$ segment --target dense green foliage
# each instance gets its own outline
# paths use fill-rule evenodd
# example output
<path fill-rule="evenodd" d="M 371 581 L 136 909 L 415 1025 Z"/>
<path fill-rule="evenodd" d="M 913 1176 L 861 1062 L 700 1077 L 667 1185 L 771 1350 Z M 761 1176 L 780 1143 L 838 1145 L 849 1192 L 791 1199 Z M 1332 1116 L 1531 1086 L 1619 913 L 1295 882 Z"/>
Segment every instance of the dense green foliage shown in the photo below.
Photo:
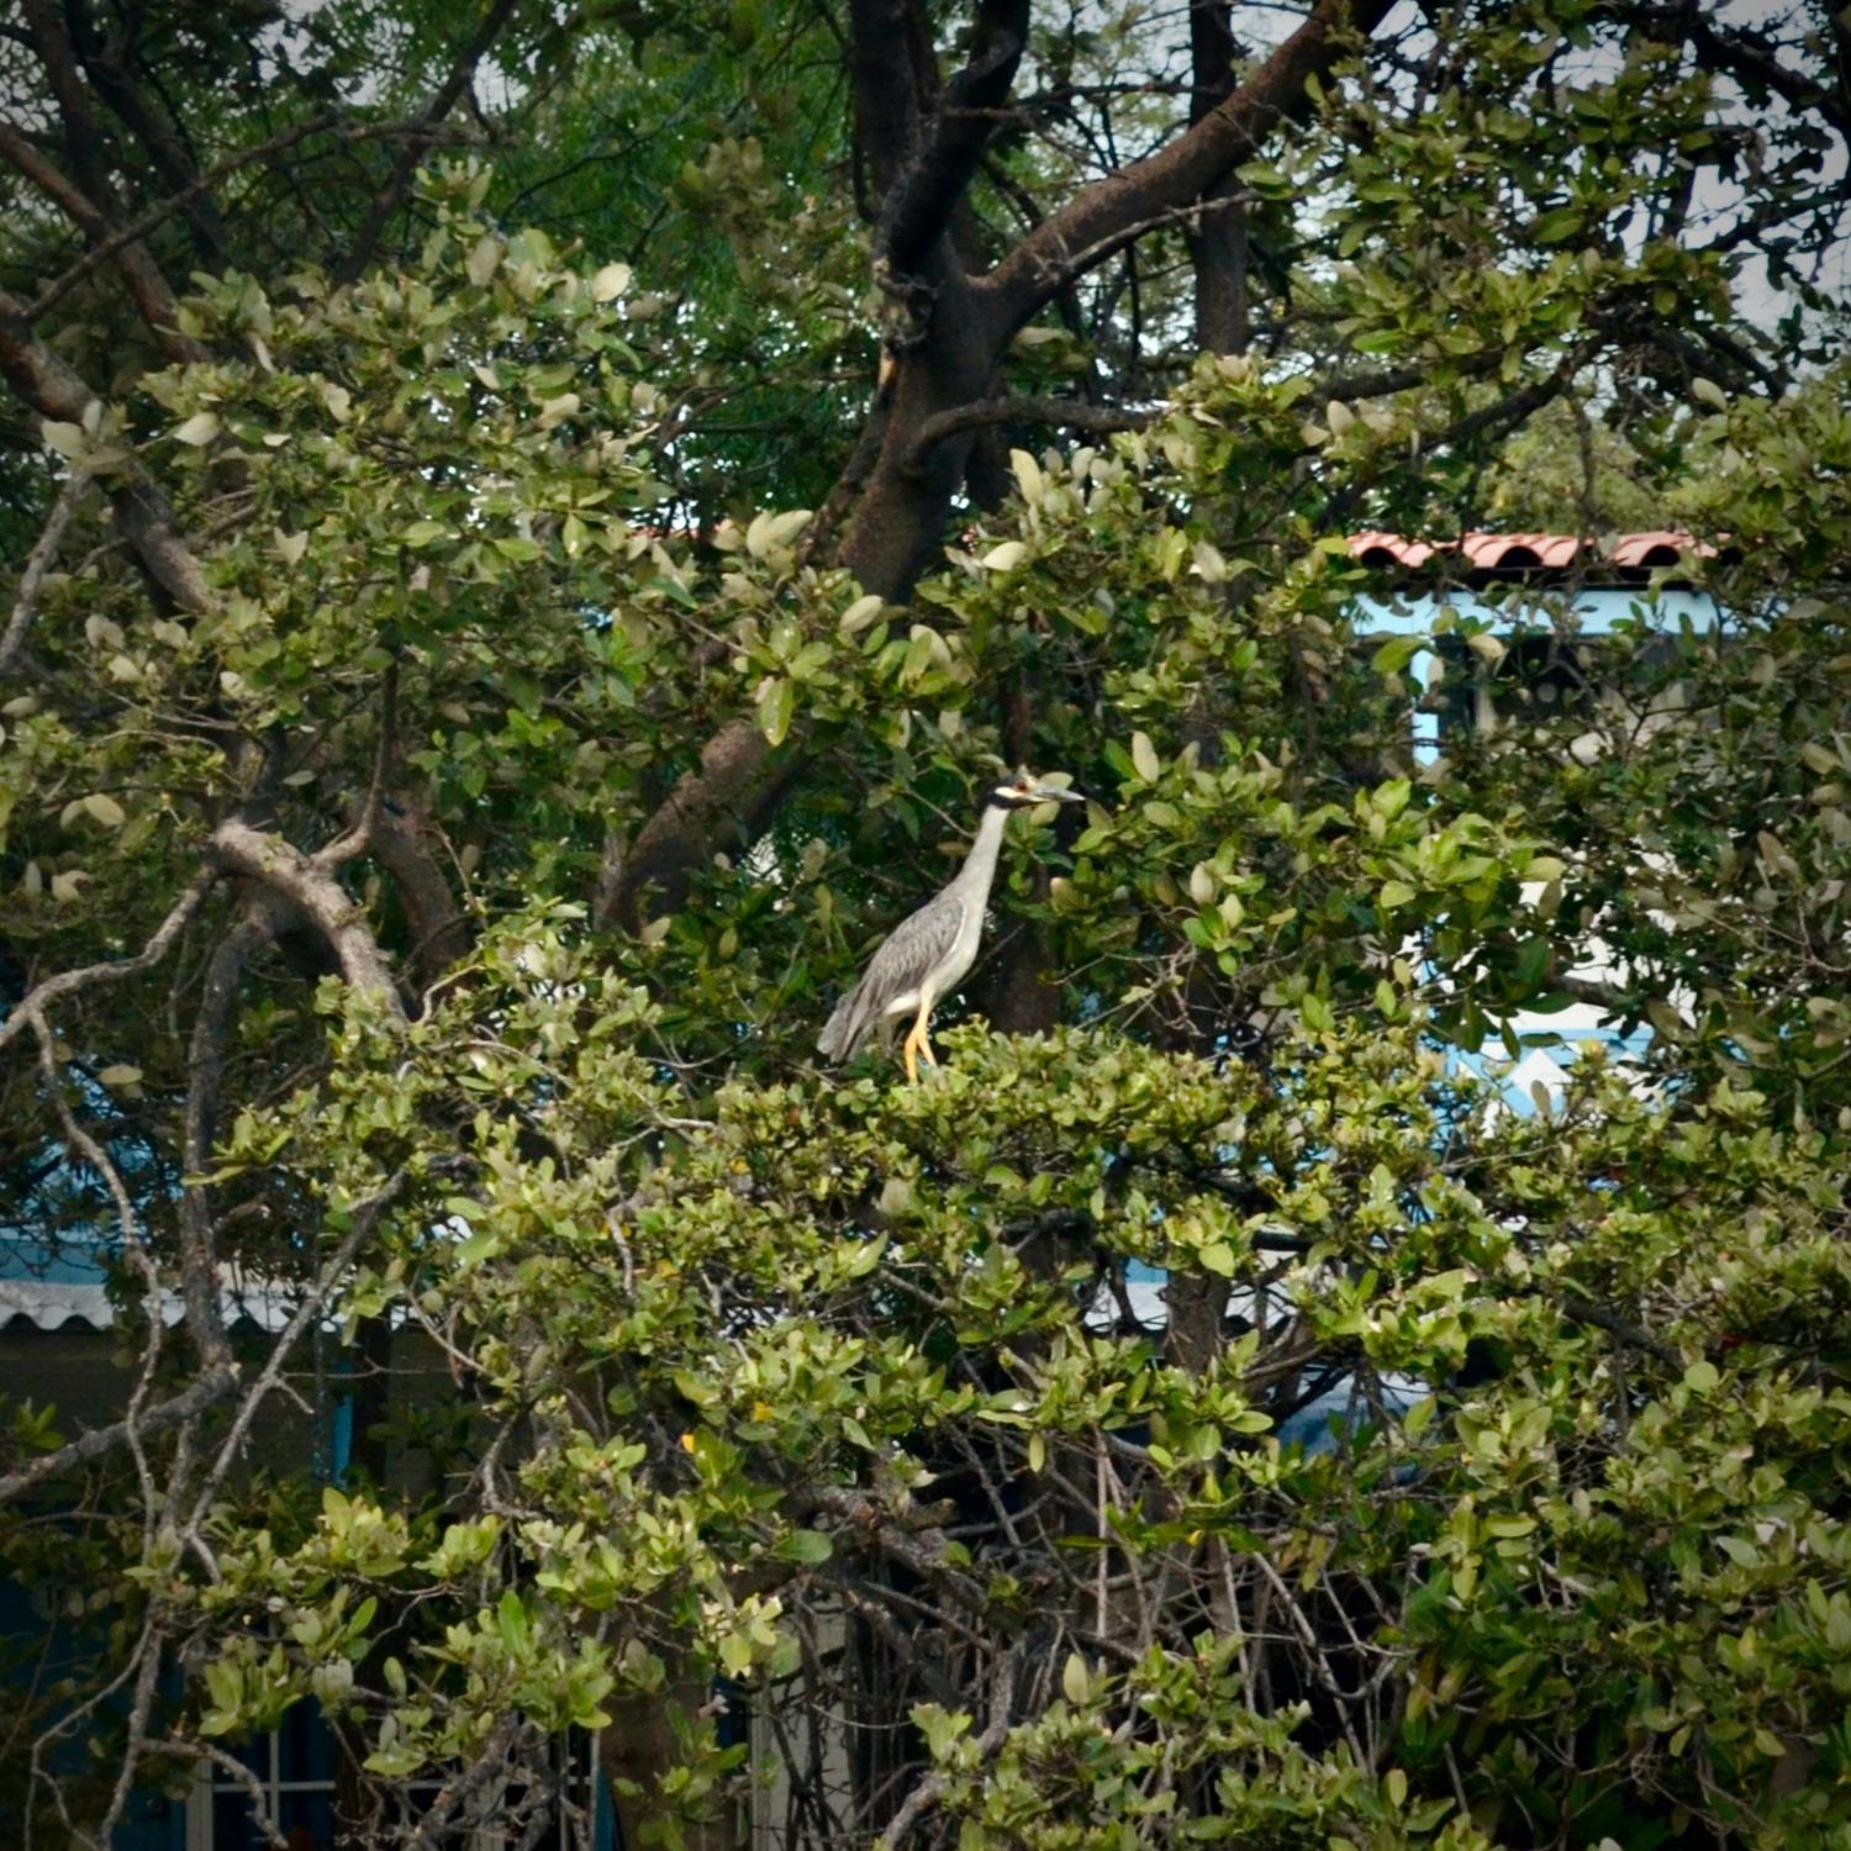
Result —
<path fill-rule="evenodd" d="M 731 1842 L 716 1819 L 782 1765 L 777 1824 L 807 1847 L 894 1839 L 993 1847 L 1840 1844 L 1851 1829 L 1851 1225 L 1847 1219 L 1851 426 L 1834 303 L 1810 293 L 1776 336 L 1740 308 L 1741 259 L 1688 233 L 1676 163 L 1738 133 L 1736 98 L 1671 50 L 1559 0 L 1466 17 L 1408 90 L 1415 49 L 1320 87 L 1305 125 L 1243 178 L 1280 241 L 1269 353 L 1180 358 L 1176 330 L 1139 351 L 1163 415 L 1081 447 L 1020 438 L 995 505 L 967 509 L 905 607 L 861 591 L 806 512 L 844 457 L 777 460 L 832 437 L 861 323 L 847 214 L 810 205 L 771 227 L 721 202 L 805 194 L 817 159 L 726 136 L 678 179 L 635 170 L 584 207 L 613 221 L 663 198 L 739 254 L 728 277 L 699 237 L 631 262 L 495 209 L 509 170 L 438 158 L 420 176 L 403 251 L 343 283 L 327 250 L 202 271 L 173 326 L 191 345 L 35 431 L 14 475 L 93 478 L 0 709 L 6 1217 L 43 1240 L 108 1234 L 140 1412 L 198 1403 L 38 1484 L 0 1530 L 8 1572 L 87 1627 L 74 1681 L 8 1718 L 21 1742 L 116 1678 L 125 1697 L 80 1713 L 102 1775 L 9 1766 L 8 1800 L 90 1832 L 120 1809 L 117 1769 L 168 1784 L 311 1697 L 338 1731 L 378 1843 L 463 1833 L 472 1799 L 414 1820 L 459 1765 L 533 1776 L 555 1731 L 599 1731 L 625 1819 L 672 1845 Z M 1504 500 L 1526 516 L 1685 524 L 1716 550 L 1638 586 L 1634 623 L 1578 655 L 1603 690 L 1412 753 L 1412 640 L 1361 635 L 1351 528 L 1456 533 Z M 996 767 L 1026 754 L 1090 796 L 1081 818 L 1017 820 L 995 899 L 998 979 L 941 1010 L 943 1065 L 912 1088 L 881 1058 L 819 1071 L 815 1033 L 883 929 L 945 878 Z M 699 866 L 671 909 L 600 904 L 709 741 L 742 720 L 781 757 L 773 820 Z M 420 1402 L 380 1398 L 340 1485 L 253 1445 L 250 1422 L 286 1387 L 317 1397 L 316 1344 L 356 1368 L 419 1354 L 446 1385 Z M 1633 1061 L 1593 1049 L 1531 1116 L 1499 1103 L 1518 1023 L 1583 1003 L 1650 1035 Z M 1434 641 L 1456 682 L 1512 675 L 1518 631 L 1577 646 L 1570 599 L 1506 584 L 1506 622 L 1439 611 Z M 204 582 L 191 606 L 152 586 L 113 538 L 111 495 L 157 481 Z M 675 37 L 631 58 L 586 26 L 578 79 L 671 139 Z M 220 1326 L 215 1270 L 236 1263 L 307 1306 L 284 1345 Z M 1751 173 L 1790 254 L 1826 211 L 1775 128 Z M 727 82 L 814 33 L 733 8 Z M 984 184 L 1075 185 L 1027 135 L 1000 148 Z M 9 1471 L 76 1436 L 11 1393 Z M 1660 596 L 1694 572 L 1726 615 L 1715 631 L 1666 621 Z M 532 116 L 570 152 L 590 131 L 565 81 Z M 679 425 L 721 378 L 748 437 Z M 1313 1445 L 1280 1429 L 1335 1395 L 1345 1416 Z M 159 961 L 34 988 L 138 953 L 171 917 Z M 794 143 L 827 89 L 815 74 L 781 121 Z"/>

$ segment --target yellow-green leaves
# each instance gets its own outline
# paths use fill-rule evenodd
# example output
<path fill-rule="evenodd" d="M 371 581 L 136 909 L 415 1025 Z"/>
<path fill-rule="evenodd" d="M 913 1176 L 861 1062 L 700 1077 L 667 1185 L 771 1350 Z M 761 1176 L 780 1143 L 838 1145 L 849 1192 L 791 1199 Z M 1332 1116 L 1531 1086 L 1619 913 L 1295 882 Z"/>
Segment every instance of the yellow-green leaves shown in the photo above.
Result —
<path fill-rule="evenodd" d="M 602 266 L 591 278 L 589 288 L 593 300 L 599 303 L 610 302 L 623 294 L 629 287 L 632 276 L 631 266 L 620 261 Z"/>
<path fill-rule="evenodd" d="M 767 679 L 759 694 L 757 708 L 759 727 L 772 746 L 782 745 L 789 732 L 794 712 L 794 686 L 788 677 L 776 676 Z"/>

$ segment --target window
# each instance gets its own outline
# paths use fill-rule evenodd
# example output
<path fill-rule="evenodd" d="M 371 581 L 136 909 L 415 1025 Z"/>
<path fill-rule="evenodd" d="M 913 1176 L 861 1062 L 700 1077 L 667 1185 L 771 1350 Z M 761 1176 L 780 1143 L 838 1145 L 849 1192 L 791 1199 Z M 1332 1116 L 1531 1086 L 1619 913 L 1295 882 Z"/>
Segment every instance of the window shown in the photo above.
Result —
<path fill-rule="evenodd" d="M 287 1713 L 277 1731 L 232 1750 L 253 1772 L 263 1792 L 266 1810 L 291 1843 L 291 1851 L 336 1851 L 335 1819 L 337 1746 L 333 1735 L 312 1703 L 299 1703 Z M 251 1788 L 215 1765 L 201 1762 L 197 1785 L 187 1808 L 186 1851 L 265 1851 L 266 1841 L 253 1819 Z"/>
<path fill-rule="evenodd" d="M 353 1840 L 337 1828 L 338 1745 L 314 1704 L 297 1704 L 271 1735 L 236 1746 L 232 1751 L 251 1769 L 264 1796 L 264 1807 L 290 1843 L 290 1851 L 346 1851 Z M 561 1775 L 566 1806 L 556 1810 L 534 1851 L 614 1851 L 614 1819 L 596 1771 L 595 1739 L 577 1731 L 553 1741 L 553 1772 Z M 253 1817 L 251 1788 L 223 1769 L 202 1762 L 186 1812 L 185 1851 L 267 1851 L 267 1841 Z M 510 1851 L 510 1839 L 495 1825 L 479 1821 L 519 1816 L 518 1795 L 505 1788 L 476 1808 L 477 1827 L 466 1840 L 470 1851 Z M 413 1784 L 403 1798 L 403 1822 L 414 1820 L 438 1797 L 446 1782 L 436 1777 Z M 440 1842 L 456 1844 L 455 1834 L 446 1834 Z M 516 1839 L 525 1839 L 525 1819 Z"/>

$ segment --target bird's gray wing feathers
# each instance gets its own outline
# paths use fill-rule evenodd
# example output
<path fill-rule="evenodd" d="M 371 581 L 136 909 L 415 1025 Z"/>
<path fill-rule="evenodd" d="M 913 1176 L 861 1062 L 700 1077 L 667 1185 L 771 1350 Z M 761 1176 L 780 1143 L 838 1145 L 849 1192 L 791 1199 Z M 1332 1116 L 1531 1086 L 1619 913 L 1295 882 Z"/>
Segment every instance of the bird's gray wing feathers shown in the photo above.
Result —
<path fill-rule="evenodd" d="M 924 981 L 943 965 L 955 945 L 960 922 L 960 909 L 941 896 L 906 918 L 877 950 L 860 980 L 839 1002 L 818 1040 L 818 1050 L 826 1059 L 842 1061 L 851 1059 L 896 1000 L 917 992 Z"/>

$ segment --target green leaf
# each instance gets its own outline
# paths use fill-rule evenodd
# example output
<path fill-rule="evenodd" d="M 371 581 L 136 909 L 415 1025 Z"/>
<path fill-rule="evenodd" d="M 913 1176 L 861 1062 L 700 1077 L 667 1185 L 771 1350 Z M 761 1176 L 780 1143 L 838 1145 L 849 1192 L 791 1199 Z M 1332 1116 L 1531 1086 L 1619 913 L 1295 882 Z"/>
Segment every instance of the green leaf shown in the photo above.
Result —
<path fill-rule="evenodd" d="M 1196 1258 L 1204 1270 L 1222 1277 L 1232 1277 L 1236 1267 L 1236 1255 L 1231 1245 L 1225 1241 L 1214 1241 L 1203 1246 L 1197 1251 Z"/>
<path fill-rule="evenodd" d="M 1562 206 L 1542 212 L 1533 224 L 1531 234 L 1537 243 L 1545 245 L 1567 241 L 1577 235 L 1585 225 L 1585 213 L 1580 206 Z"/>
<path fill-rule="evenodd" d="M 779 1559 L 809 1566 L 818 1565 L 830 1559 L 833 1553 L 833 1546 L 829 1537 L 821 1532 L 805 1529 L 798 1529 L 788 1533 L 778 1540 L 773 1552 Z"/>
<path fill-rule="evenodd" d="M 1384 675 L 1401 673 L 1421 650 L 1431 647 L 1429 638 L 1422 636 L 1397 635 L 1389 638 L 1377 647 L 1371 658 L 1371 666 L 1374 671 Z"/>
<path fill-rule="evenodd" d="M 512 1587 L 503 1593 L 496 1609 L 497 1632 L 509 1653 L 517 1657 L 524 1657 L 530 1649 L 532 1640 L 529 1617 L 519 1594 Z"/>
<path fill-rule="evenodd" d="M 791 727 L 794 709 L 794 685 L 788 677 L 779 676 L 770 679 L 760 693 L 757 706 L 758 724 L 767 741 L 774 747 L 783 743 Z"/>

